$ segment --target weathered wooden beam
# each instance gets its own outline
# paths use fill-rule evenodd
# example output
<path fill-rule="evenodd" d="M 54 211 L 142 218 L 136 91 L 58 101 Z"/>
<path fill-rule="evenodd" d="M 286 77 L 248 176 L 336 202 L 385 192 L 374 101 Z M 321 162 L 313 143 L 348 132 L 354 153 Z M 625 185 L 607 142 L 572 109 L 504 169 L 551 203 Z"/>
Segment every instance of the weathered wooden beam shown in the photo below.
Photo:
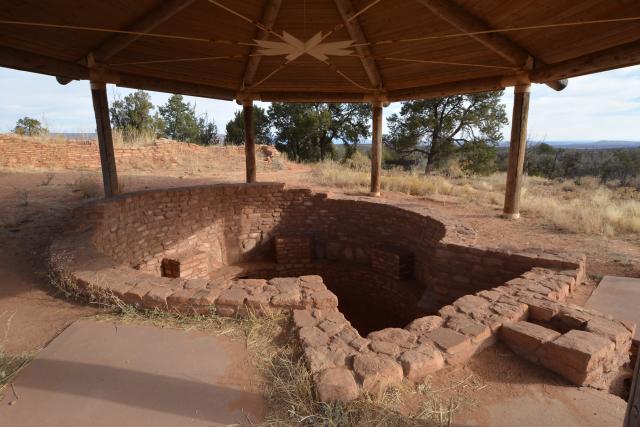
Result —
<path fill-rule="evenodd" d="M 255 130 L 253 120 L 253 101 L 245 101 L 243 104 L 243 113 L 245 137 L 245 148 L 246 170 L 246 182 L 251 183 L 256 182 L 256 160 L 255 137 Z"/>
<path fill-rule="evenodd" d="M 383 85 L 381 74 L 368 45 L 368 41 L 357 18 L 351 19 L 355 13 L 352 4 L 350 0 L 334 0 L 336 6 L 339 12 L 351 39 L 358 45 L 355 48 L 362 63 L 364 69 L 372 86 L 375 88 L 382 89 Z"/>
<path fill-rule="evenodd" d="M 361 103 L 367 103 L 379 98 L 379 95 L 371 94 L 366 94 L 355 92 L 296 92 L 274 91 L 266 91 L 264 92 L 244 92 L 238 93 L 236 97 L 239 101 L 250 100 L 269 102 L 282 102 L 305 103 L 329 102 L 340 103 L 338 102 Z"/>
<path fill-rule="evenodd" d="M 54 58 L 21 50 L 0 46 L 0 66 L 19 70 L 39 73 L 73 79 L 86 79 L 90 76 L 87 68 L 79 64 L 64 61 Z"/>
<path fill-rule="evenodd" d="M 207 85 L 191 83 L 137 75 L 125 73 L 119 73 L 115 72 L 113 76 L 114 81 L 108 81 L 118 86 L 123 87 L 169 93 L 178 93 L 186 95 L 225 100 L 233 100 L 236 96 L 236 92 L 232 90 Z"/>
<path fill-rule="evenodd" d="M 250 56 L 256 52 L 256 47 L 253 47 L 244 69 L 242 84 L 243 88 L 248 87 L 252 85 L 262 57 L 258 55 Z M 268 0 L 263 10 L 261 22 L 265 28 L 271 29 L 278 15 L 283 0 Z M 267 40 L 269 36 L 269 32 L 259 28 L 254 35 L 254 40 Z"/>
<path fill-rule="evenodd" d="M 416 0 L 421 4 L 428 8 L 431 12 L 462 32 L 467 33 L 476 33 L 486 31 L 491 29 L 485 22 L 451 0 Z M 534 59 L 532 55 L 525 49 L 516 43 L 501 34 L 495 33 L 482 33 L 478 34 L 469 34 L 469 37 L 473 38 L 511 63 L 525 69 L 530 69 L 534 63 L 544 65 L 540 60 Z M 556 82 L 550 81 L 545 83 L 556 90 L 563 90 L 566 86 L 566 82 Z"/>
<path fill-rule="evenodd" d="M 521 85 L 514 88 L 514 101 L 510 143 L 504 207 L 504 217 L 511 219 L 516 219 L 520 217 L 520 213 L 519 209 L 524 161 L 526 149 L 528 115 L 531 85 Z"/>
<path fill-rule="evenodd" d="M 380 197 L 381 180 L 382 158 L 382 129 L 383 107 L 381 102 L 377 101 L 372 103 L 372 138 L 371 161 L 371 183 L 370 194 L 375 197 Z"/>
<path fill-rule="evenodd" d="M 146 33 L 151 31 L 192 4 L 197 0 L 167 0 L 161 2 L 157 7 L 146 14 L 140 19 L 125 29 L 128 31 Z M 142 35 L 128 34 L 118 34 L 108 39 L 100 45 L 92 50 L 94 57 L 99 61 L 105 61 L 112 57 L 138 39 Z"/>
<path fill-rule="evenodd" d="M 111 197 L 120 193 L 117 175 L 111 128 L 109 116 L 109 109 L 106 88 L 106 84 L 102 82 L 91 82 L 91 91 L 95 116 L 102 172 L 104 187 L 105 197 Z"/>
<path fill-rule="evenodd" d="M 533 82 L 544 82 L 572 77 L 640 64 L 640 39 L 636 41 L 592 53 L 557 63 L 539 67 L 537 67 L 530 73 L 530 77 Z"/>
<path fill-rule="evenodd" d="M 460 94 L 475 93 L 500 90 L 510 86 L 529 83 L 528 77 L 526 73 L 519 75 L 515 75 L 503 77 L 502 76 L 482 78 L 449 82 L 429 86 L 414 88 L 387 91 L 387 99 L 391 102 L 413 99 L 424 99 L 448 96 Z"/>

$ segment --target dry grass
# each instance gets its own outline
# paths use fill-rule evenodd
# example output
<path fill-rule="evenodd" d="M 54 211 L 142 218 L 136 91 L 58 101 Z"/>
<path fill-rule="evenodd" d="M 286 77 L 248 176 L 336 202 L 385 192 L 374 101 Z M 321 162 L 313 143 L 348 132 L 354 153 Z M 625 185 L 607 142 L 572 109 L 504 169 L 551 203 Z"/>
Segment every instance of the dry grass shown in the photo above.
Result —
<path fill-rule="evenodd" d="M 549 225 L 562 231 L 609 236 L 640 233 L 640 192 L 633 188 L 622 188 L 605 186 L 592 177 L 560 181 L 534 177 L 525 177 L 523 186 L 521 207 L 524 214 L 534 215 Z M 381 188 L 386 191 L 394 191 L 416 196 L 426 196 L 439 195 L 452 196 L 463 201 L 492 206 L 501 206 L 503 202 L 506 178 L 504 172 L 485 177 L 463 177 L 451 178 L 440 175 L 426 176 L 420 173 L 391 170 L 382 172 Z M 312 181 L 317 184 L 357 191 L 368 191 L 370 176 L 368 171 L 333 162 L 325 162 L 315 166 L 312 173 Z"/>
<path fill-rule="evenodd" d="M 13 399 L 9 401 L 10 405 L 14 404 L 19 398 L 12 386 L 12 380 L 33 358 L 36 352 L 28 352 L 16 354 L 7 353 L 5 349 L 12 320 L 16 312 L 10 314 L 4 312 L 0 314 L 0 319 L 4 324 L 4 331 L 2 331 L 2 339 L 0 342 L 0 397 L 4 396 L 7 391 L 13 394 Z"/>
<path fill-rule="evenodd" d="M 112 134 L 113 143 L 115 147 L 144 147 L 154 145 L 156 138 L 156 133 L 153 131 L 145 131 L 113 129 Z"/>
<path fill-rule="evenodd" d="M 92 176 L 84 174 L 81 175 L 73 181 L 70 185 L 72 192 L 77 194 L 83 199 L 90 199 L 98 197 L 102 192 L 102 188 L 96 176 Z"/>

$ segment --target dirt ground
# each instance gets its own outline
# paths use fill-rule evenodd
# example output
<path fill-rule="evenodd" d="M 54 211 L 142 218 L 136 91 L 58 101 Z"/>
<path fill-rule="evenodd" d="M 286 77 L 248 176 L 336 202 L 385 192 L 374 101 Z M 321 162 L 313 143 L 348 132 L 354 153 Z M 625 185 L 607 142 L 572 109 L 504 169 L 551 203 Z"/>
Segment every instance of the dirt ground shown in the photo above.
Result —
<path fill-rule="evenodd" d="M 46 254 L 51 240 L 60 232 L 72 208 L 83 202 L 80 195 L 73 191 L 73 183 L 80 177 L 86 177 L 88 172 L 24 172 L 2 171 L 0 175 L 0 338 L 0 344 L 7 353 L 31 352 L 40 349 L 74 320 L 96 314 L 100 308 L 65 301 L 51 294 L 47 281 Z M 383 197 L 399 200 L 416 200 L 468 224 L 478 232 L 478 244 L 542 248 L 581 252 L 587 255 L 589 273 L 596 279 L 604 275 L 640 276 L 640 246 L 639 241 L 562 233 L 549 228 L 534 218 L 524 218 L 518 221 L 507 221 L 501 218 L 497 209 L 436 199 L 418 199 L 397 193 L 383 193 Z M 487 351 L 453 375 L 444 374 L 434 377 L 434 381 L 443 383 L 454 378 L 466 378 L 473 375 L 489 386 L 474 394 L 477 405 L 468 407 L 467 416 L 481 421 L 491 415 L 478 409 L 507 397 L 530 395 L 534 392 L 551 399 L 567 399 L 565 382 L 557 376 L 509 355 L 509 351 L 500 346 Z M 243 182 L 243 173 L 233 172 L 211 176 L 189 176 L 177 174 L 166 176 L 120 174 L 126 192 L 150 188 L 162 188 L 220 182 Z M 281 181 L 293 185 L 309 185 L 308 167 L 292 165 L 285 170 L 261 174 L 261 181 Z M 602 412 L 624 410 L 624 403 L 619 398 L 602 393 L 599 398 L 604 402 Z M 597 283 L 593 279 L 590 284 L 583 286 L 573 299 L 575 303 L 584 303 Z M 100 176 L 94 171 L 91 175 L 100 183 Z M 597 425 L 597 418 L 583 425 Z M 337 191 L 313 186 L 317 190 Z M 46 183 L 52 173 L 54 177 Z"/>

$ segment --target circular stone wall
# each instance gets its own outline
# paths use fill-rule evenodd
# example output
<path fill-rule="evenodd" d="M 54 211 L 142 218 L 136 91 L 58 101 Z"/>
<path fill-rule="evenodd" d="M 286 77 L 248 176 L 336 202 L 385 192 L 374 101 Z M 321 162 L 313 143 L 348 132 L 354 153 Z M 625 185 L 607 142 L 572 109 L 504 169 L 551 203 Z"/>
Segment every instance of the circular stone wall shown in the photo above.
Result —
<path fill-rule="evenodd" d="M 405 203 L 393 205 L 367 197 L 327 196 L 274 183 L 228 184 L 139 192 L 87 204 L 74 212 L 74 228 L 90 240 L 97 259 L 134 269 L 151 277 L 212 280 L 226 280 L 239 277 L 266 278 L 282 276 L 320 275 L 331 291 L 337 294 L 341 310 L 362 334 L 390 326 L 401 327 L 420 315 L 436 313 L 439 308 L 462 296 L 498 286 L 534 267 L 556 266 L 565 261 L 559 258 L 541 259 L 535 254 L 524 254 L 471 247 L 475 233 L 463 225 L 438 217 L 424 207 Z"/>
<path fill-rule="evenodd" d="M 588 310 L 561 303 L 585 275 L 584 258 L 531 250 L 523 251 L 475 246 L 473 230 L 433 214 L 423 206 L 406 203 L 392 205 L 382 200 L 365 197 L 329 196 L 273 183 L 218 185 L 138 192 L 90 203 L 76 209 L 66 233 L 51 246 L 50 264 L 56 285 L 96 298 L 116 298 L 137 307 L 234 316 L 277 310 L 289 310 L 320 400 L 350 400 L 360 392 L 407 379 L 415 382 L 447 364 L 460 363 L 501 337 L 517 353 L 556 372 L 576 384 L 607 388 L 614 384 L 622 365 L 626 364 L 634 326 Z M 588 363 L 576 367 L 573 355 L 590 353 Z"/>

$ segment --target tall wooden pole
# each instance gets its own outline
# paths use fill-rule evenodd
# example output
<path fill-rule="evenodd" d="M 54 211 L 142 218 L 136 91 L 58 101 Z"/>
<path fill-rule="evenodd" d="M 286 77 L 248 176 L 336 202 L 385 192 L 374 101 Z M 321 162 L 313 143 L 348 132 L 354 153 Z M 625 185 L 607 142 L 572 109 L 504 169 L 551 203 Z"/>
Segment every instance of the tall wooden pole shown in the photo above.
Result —
<path fill-rule="evenodd" d="M 511 219 L 516 219 L 520 217 L 519 209 L 523 170 L 526 147 L 529 104 L 530 98 L 531 84 L 515 86 L 514 91 L 514 101 L 510 144 L 504 210 L 504 217 Z"/>
<path fill-rule="evenodd" d="M 256 182 L 256 167 L 255 132 L 253 121 L 253 101 L 245 101 L 243 104 L 243 112 L 245 136 L 245 148 L 246 170 L 246 182 L 249 183 Z"/>
<path fill-rule="evenodd" d="M 383 108 L 381 102 L 376 101 L 372 105 L 372 138 L 371 161 L 371 195 L 375 197 L 380 197 L 380 178 L 382 163 L 382 126 Z"/>
<path fill-rule="evenodd" d="M 106 84 L 101 82 L 91 82 L 91 90 L 94 110 L 96 121 L 96 125 L 104 187 L 105 197 L 111 197 L 120 193 L 118 181 L 109 114 L 109 109 L 106 88 Z"/>

